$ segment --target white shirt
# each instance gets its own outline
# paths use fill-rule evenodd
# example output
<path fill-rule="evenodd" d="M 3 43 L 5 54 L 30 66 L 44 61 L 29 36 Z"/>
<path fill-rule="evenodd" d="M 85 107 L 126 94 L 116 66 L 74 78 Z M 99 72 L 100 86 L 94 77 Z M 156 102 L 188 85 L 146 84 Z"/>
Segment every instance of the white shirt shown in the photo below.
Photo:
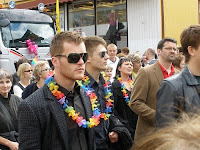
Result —
<path fill-rule="evenodd" d="M 114 62 L 109 59 L 107 59 L 107 66 L 111 66 L 113 68 L 112 73 L 112 75 L 110 80 L 111 84 L 114 80 L 114 78 L 116 74 L 116 70 L 119 60 L 119 59 L 116 55 L 115 57 L 115 61 Z"/>
<path fill-rule="evenodd" d="M 14 95 L 18 96 L 18 97 L 22 98 L 22 96 L 23 90 L 21 89 L 22 88 L 17 85 L 14 85 L 13 88 Z M 25 86 L 21 84 L 25 89 L 26 87 Z"/>

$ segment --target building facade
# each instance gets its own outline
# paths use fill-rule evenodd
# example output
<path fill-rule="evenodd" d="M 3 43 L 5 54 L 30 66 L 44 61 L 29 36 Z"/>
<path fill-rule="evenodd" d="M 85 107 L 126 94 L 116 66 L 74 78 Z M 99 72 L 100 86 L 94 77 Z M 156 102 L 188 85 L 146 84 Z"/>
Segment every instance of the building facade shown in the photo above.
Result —
<path fill-rule="evenodd" d="M 142 54 L 147 48 L 152 47 L 156 49 L 158 41 L 164 37 L 173 37 L 178 41 L 178 45 L 180 45 L 180 34 L 183 29 L 188 26 L 192 24 L 199 24 L 199 1 L 195 0 L 126 0 L 59 0 L 60 4 L 60 21 L 61 31 L 67 30 L 72 31 L 76 30 L 84 36 L 97 35 L 105 39 L 109 43 L 115 43 L 118 47 L 120 49 L 127 46 L 130 48 L 131 52 L 138 51 Z M 18 0 L 16 8 L 23 8 L 36 9 L 38 4 L 42 2 L 46 5 L 47 9 L 52 15 L 56 17 L 56 0 L 31 0 L 23 1 Z"/>

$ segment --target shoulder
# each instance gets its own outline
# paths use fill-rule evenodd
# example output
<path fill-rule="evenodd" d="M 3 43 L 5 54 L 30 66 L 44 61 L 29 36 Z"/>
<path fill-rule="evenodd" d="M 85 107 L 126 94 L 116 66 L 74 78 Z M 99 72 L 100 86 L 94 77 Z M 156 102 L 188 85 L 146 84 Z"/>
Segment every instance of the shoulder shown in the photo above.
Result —
<path fill-rule="evenodd" d="M 21 98 L 13 94 L 11 94 L 11 99 L 13 99 L 19 102 L 23 101 L 22 100 Z"/>
<path fill-rule="evenodd" d="M 45 93 L 48 94 L 47 87 L 44 86 L 42 87 L 41 88 L 37 90 L 25 99 L 24 101 L 31 104 L 40 103 L 44 103 L 44 100 L 46 96 L 45 97 Z"/>
<path fill-rule="evenodd" d="M 31 88 L 36 86 L 36 83 L 32 83 L 30 84 L 25 88 Z"/>

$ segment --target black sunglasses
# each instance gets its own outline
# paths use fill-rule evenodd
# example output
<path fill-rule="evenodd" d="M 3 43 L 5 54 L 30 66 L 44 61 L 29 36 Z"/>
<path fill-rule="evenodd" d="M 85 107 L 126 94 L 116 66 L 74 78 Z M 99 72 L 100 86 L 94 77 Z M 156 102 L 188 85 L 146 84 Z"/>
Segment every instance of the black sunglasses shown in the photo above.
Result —
<path fill-rule="evenodd" d="M 86 63 L 88 56 L 88 54 L 86 53 L 70 53 L 68 56 L 64 55 L 57 55 L 54 57 L 66 57 L 67 58 L 69 63 L 77 63 L 80 59 L 81 58 L 82 58 L 84 63 Z"/>
<path fill-rule="evenodd" d="M 34 70 L 25 70 L 27 71 L 23 71 L 26 72 L 32 72 Z"/>
<path fill-rule="evenodd" d="M 107 51 L 101 51 L 103 52 L 99 52 L 100 57 L 103 58 L 104 58 L 107 53 Z"/>

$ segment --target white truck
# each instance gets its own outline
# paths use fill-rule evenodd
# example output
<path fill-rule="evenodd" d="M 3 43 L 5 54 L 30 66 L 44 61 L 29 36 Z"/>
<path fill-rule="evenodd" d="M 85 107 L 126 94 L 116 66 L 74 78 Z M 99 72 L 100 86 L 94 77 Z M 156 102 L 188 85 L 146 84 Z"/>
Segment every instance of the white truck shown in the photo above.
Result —
<path fill-rule="evenodd" d="M 31 40 L 31 42 L 33 42 L 38 46 L 37 51 L 39 60 L 50 60 L 49 50 L 50 44 L 50 43 L 56 32 L 56 29 L 55 24 L 52 18 L 48 15 L 44 13 L 42 13 L 36 10 L 20 9 L 0 9 L 0 68 L 3 68 L 7 70 L 12 74 L 17 71 L 16 70 L 15 63 L 21 58 L 26 58 L 30 60 L 32 60 L 35 58 L 36 54 L 31 52 L 26 42 L 27 40 Z"/>

